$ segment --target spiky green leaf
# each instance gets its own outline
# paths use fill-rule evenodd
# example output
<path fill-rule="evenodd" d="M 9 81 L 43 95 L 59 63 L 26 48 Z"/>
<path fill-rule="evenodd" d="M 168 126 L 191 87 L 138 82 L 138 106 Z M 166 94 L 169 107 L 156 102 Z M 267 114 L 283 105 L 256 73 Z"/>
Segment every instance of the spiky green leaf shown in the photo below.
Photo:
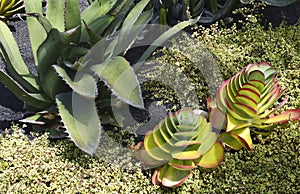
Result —
<path fill-rule="evenodd" d="M 68 132 L 69 136 L 79 148 L 88 153 L 93 154 L 97 148 L 100 140 L 101 134 L 101 124 L 97 113 L 96 106 L 94 98 L 89 98 L 83 97 L 75 93 L 68 92 L 70 93 L 62 93 L 56 96 L 56 101 L 57 107 L 63 123 Z"/>

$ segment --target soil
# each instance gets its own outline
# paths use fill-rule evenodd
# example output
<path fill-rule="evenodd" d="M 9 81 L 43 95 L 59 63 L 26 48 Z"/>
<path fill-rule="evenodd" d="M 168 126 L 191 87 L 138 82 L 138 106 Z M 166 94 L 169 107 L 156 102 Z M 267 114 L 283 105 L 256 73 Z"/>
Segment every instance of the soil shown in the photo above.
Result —
<path fill-rule="evenodd" d="M 24 105 L 19 99 L 4 86 L 0 82 L 0 131 L 2 134 L 4 129 L 10 125 L 12 121 L 16 121 L 23 117 L 25 112 Z M 266 22 L 271 22 L 274 26 L 278 26 L 284 18 L 286 20 L 288 25 L 293 25 L 299 20 L 300 16 L 300 0 L 298 2 L 292 5 L 287 6 L 283 7 L 276 7 L 270 6 L 263 12 L 265 17 L 264 18 Z M 19 45 L 22 56 L 25 62 L 33 73 L 36 73 L 34 66 L 32 53 L 30 47 L 28 31 L 26 25 L 26 21 L 17 20 L 9 23 L 12 31 Z M 87 6 L 86 1 L 84 0 L 80 0 L 80 2 L 82 9 Z M 6 68 L 3 63 L 0 59 L 0 69 Z"/>

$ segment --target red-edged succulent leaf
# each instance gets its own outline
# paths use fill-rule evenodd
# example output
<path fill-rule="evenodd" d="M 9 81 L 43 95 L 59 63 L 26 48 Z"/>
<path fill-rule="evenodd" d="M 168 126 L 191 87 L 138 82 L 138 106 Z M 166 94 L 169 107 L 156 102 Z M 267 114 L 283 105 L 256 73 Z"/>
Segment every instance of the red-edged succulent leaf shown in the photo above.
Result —
<path fill-rule="evenodd" d="M 144 140 L 144 147 L 149 156 L 154 159 L 160 161 L 165 161 L 171 159 L 171 158 L 170 154 L 164 151 L 156 144 L 154 140 L 152 131 L 151 131 L 147 133 Z"/>
<path fill-rule="evenodd" d="M 164 165 L 168 167 L 164 172 L 161 182 L 163 186 L 169 187 L 172 188 L 179 186 L 184 183 L 185 180 L 189 178 L 192 173 L 192 171 L 190 170 L 179 170 L 171 166 Z"/>
<path fill-rule="evenodd" d="M 292 110 L 288 110 L 278 115 L 274 116 L 268 118 L 263 120 L 264 123 L 269 124 L 281 124 L 285 123 L 289 121 L 295 121 L 300 120 L 300 109 L 290 109 Z"/>
<path fill-rule="evenodd" d="M 141 146 L 141 147 L 136 153 L 137 158 L 145 164 L 143 165 L 147 165 L 146 166 L 151 168 L 152 166 L 152 168 L 163 165 L 164 164 L 168 162 L 164 160 L 156 160 L 148 154 L 145 150 L 144 146 Z"/>
<path fill-rule="evenodd" d="M 196 167 L 195 163 L 191 160 L 184 160 L 172 159 L 168 164 L 173 167 L 179 170 L 190 170 L 196 168 Z"/>
<path fill-rule="evenodd" d="M 233 137 L 231 133 L 226 132 L 221 134 L 220 134 L 218 138 L 218 140 L 224 143 L 228 146 L 235 150 L 239 150 L 243 147 L 238 140 L 235 140 L 237 139 Z"/>
<path fill-rule="evenodd" d="M 222 161 L 224 157 L 225 151 L 223 146 L 220 142 L 216 142 L 211 149 L 200 158 L 199 159 L 195 161 L 197 165 L 206 168 L 213 168 L 219 165 Z"/>
<path fill-rule="evenodd" d="M 232 133 L 234 138 L 235 136 L 236 140 L 237 140 L 242 143 L 243 146 L 249 150 L 252 150 L 253 148 L 253 144 L 250 134 L 250 128 L 248 127 L 244 128 L 231 131 L 231 135 Z"/>

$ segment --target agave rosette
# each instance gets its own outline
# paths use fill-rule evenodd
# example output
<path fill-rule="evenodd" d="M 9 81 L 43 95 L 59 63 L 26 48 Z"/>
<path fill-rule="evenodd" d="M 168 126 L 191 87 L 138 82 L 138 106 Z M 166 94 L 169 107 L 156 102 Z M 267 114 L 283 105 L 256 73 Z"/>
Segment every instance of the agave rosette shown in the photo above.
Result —
<path fill-rule="evenodd" d="M 191 109 L 183 109 L 173 114 L 171 114 L 159 123 L 153 130 L 148 132 L 145 137 L 138 154 L 139 159 L 147 166 L 152 167 L 158 167 L 153 174 L 152 179 L 153 184 L 161 183 L 163 185 L 169 187 L 175 187 L 180 185 L 192 174 L 192 170 L 198 166 L 206 168 L 212 168 L 218 166 L 224 158 L 224 149 L 222 144 L 217 140 L 218 136 L 215 132 L 212 131 L 212 125 L 206 121 L 204 116 L 196 114 Z"/>
<path fill-rule="evenodd" d="M 0 20 L 5 20 L 9 17 L 21 11 L 24 7 L 23 0 L 0 0 Z"/>
<path fill-rule="evenodd" d="M 288 98 L 286 98 L 282 101 L 274 108 L 270 109 L 280 98 L 284 94 L 285 90 L 281 90 L 278 79 L 276 81 L 276 70 L 270 66 L 270 64 L 264 62 L 257 64 L 250 64 L 239 72 L 233 77 L 222 84 L 219 89 L 214 102 L 208 103 L 211 109 L 210 115 L 210 119 L 214 127 L 219 129 L 226 128 L 226 132 L 220 135 L 219 139 L 231 147 L 238 150 L 245 146 L 248 149 L 253 149 L 253 145 L 249 130 L 251 130 L 257 133 L 264 133 L 278 125 L 291 121 L 299 120 L 300 116 L 300 109 L 288 110 L 278 115 L 273 114 L 287 102 Z"/>

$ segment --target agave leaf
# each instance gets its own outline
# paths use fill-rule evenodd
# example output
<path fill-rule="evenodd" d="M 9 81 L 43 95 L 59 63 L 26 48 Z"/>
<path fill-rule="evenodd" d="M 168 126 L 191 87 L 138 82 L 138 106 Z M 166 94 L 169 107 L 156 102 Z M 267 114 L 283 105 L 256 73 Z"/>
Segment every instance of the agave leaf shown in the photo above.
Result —
<path fill-rule="evenodd" d="M 107 85 L 118 98 L 130 105 L 143 108 L 144 104 L 141 95 L 141 90 L 137 79 L 135 74 L 128 61 L 125 58 L 117 56 L 107 63 L 103 64 L 94 65 L 89 68 L 93 71 L 99 76 L 101 80 L 105 82 Z"/>
<path fill-rule="evenodd" d="M 100 140 L 101 134 L 101 124 L 99 120 L 96 108 L 95 99 L 93 98 L 86 98 L 74 93 L 68 92 L 70 93 L 63 93 L 56 96 L 56 101 L 57 107 L 63 123 L 68 132 L 70 137 L 78 147 L 89 154 L 93 154 L 98 146 Z"/>
<path fill-rule="evenodd" d="M 173 167 L 168 165 L 168 167 L 166 171 L 164 172 L 163 177 L 161 182 L 162 184 L 163 185 L 167 187 L 172 187 L 170 188 L 176 187 L 180 185 L 188 178 L 189 178 L 192 173 L 191 170 L 177 170 L 177 169 Z"/>
<path fill-rule="evenodd" d="M 7 17 L 15 13 L 21 9 L 22 9 L 22 3 L 23 3 L 22 1 L 10 0 L 4 0 L 0 1 L 0 16 L 5 16 Z"/>
<path fill-rule="evenodd" d="M 30 36 L 31 45 L 35 61 L 36 66 L 37 65 L 40 63 L 38 63 L 37 52 L 38 48 L 46 38 L 47 36 L 47 34 L 43 27 L 35 18 L 29 17 L 27 19 L 27 23 Z M 43 15 L 42 6 L 42 1 L 44 0 L 26 0 L 25 2 L 24 0 L 26 13 L 37 13 L 41 15 Z"/>
<path fill-rule="evenodd" d="M 110 36 L 110 35 L 115 33 L 116 31 L 121 25 L 124 20 L 124 19 L 130 10 L 130 9 L 134 7 L 134 0 L 118 0 L 114 7 L 110 10 L 109 15 L 115 16 L 114 17 L 114 19 L 111 24 L 105 31 L 104 36 Z"/>
<path fill-rule="evenodd" d="M 93 77 L 93 76 L 84 72 L 83 73 L 79 71 L 77 73 L 73 72 L 68 72 L 63 68 L 57 65 L 53 65 L 53 67 L 58 74 L 72 89 L 74 91 L 77 93 L 87 97 L 96 97 L 97 93 L 97 85 L 96 81 Z M 71 73 L 74 75 L 69 75 Z"/>
<path fill-rule="evenodd" d="M 38 93 L 30 93 L 25 90 L 22 86 L 6 73 L 4 71 L 0 70 L 0 82 L 2 83 L 10 89 L 18 98 L 31 106 L 40 109 L 38 110 L 45 108 L 49 106 L 53 103 L 49 98 L 43 96 L 42 94 Z"/>
<path fill-rule="evenodd" d="M 114 20 L 114 16 L 106 15 L 105 15 L 96 19 L 92 22 L 89 24 L 87 24 L 84 20 L 84 26 L 86 26 L 82 29 L 81 38 L 79 38 L 83 41 L 89 41 L 90 39 L 94 39 L 91 36 L 91 35 L 96 36 L 93 34 L 97 34 L 100 37 L 108 26 L 112 24 L 110 23 Z"/>
<path fill-rule="evenodd" d="M 13 36 L 8 27 L 4 22 L 0 21 L 0 47 L 1 51 L 0 52 L 3 59 L 6 64 L 6 67 L 9 72 L 13 78 L 19 82 L 19 84 L 24 85 L 25 89 L 31 92 L 38 92 L 39 90 L 39 86 L 35 77 L 31 74 L 22 57 L 17 44 Z"/>
<path fill-rule="evenodd" d="M 30 16 L 35 17 L 40 24 L 44 29 L 46 33 L 49 33 L 52 28 L 53 30 L 53 28 L 49 20 L 44 16 L 38 13 L 35 13 L 28 16 Z"/>
<path fill-rule="evenodd" d="M 39 48 L 38 51 L 38 56 L 39 64 L 37 67 L 38 75 L 39 73 L 40 82 L 42 86 L 45 93 L 53 99 L 54 99 L 55 95 L 59 93 L 67 90 L 66 84 L 64 82 L 56 73 L 52 65 L 56 64 L 58 58 L 61 52 L 65 45 L 65 44 L 62 39 L 64 39 L 63 38 L 60 33 L 57 29 L 52 29 L 49 33 L 46 40 L 43 43 Z"/>
<path fill-rule="evenodd" d="M 81 13 L 81 17 L 83 21 L 85 21 L 88 25 L 97 18 L 107 14 L 110 11 L 117 1 L 118 0 L 101 0 L 101 2 L 97 1 L 95 1 L 87 8 Z"/>
<path fill-rule="evenodd" d="M 196 24 L 199 19 L 200 18 L 197 18 L 179 23 L 171 28 L 165 32 L 154 41 L 143 54 L 140 58 L 138 62 L 142 62 L 146 60 L 153 52 L 156 48 L 160 46 L 169 39 L 183 29 L 187 27 Z M 140 66 L 141 65 L 137 65 L 135 68 L 135 70 L 139 68 Z"/>
<path fill-rule="evenodd" d="M 191 11 L 192 18 L 193 17 L 200 15 L 200 14 L 202 11 L 205 5 L 205 1 L 203 0 L 198 0 L 200 1 L 196 1 L 196 5 L 194 2 L 193 5 L 190 5 Z"/>
<path fill-rule="evenodd" d="M 220 142 L 216 142 L 211 148 L 210 150 L 203 155 L 200 159 L 196 161 L 199 166 L 206 168 L 212 168 L 218 166 L 222 161 L 224 157 L 225 151 L 223 146 Z"/>
<path fill-rule="evenodd" d="M 62 92 L 66 92 L 70 90 L 66 83 L 61 79 L 54 69 L 55 68 L 51 68 L 46 75 L 42 78 L 41 83 L 42 89 L 43 87 L 43 92 L 44 92 L 49 96 L 51 100 L 53 100 L 55 99 L 55 95 L 60 93 Z"/>
<path fill-rule="evenodd" d="M 127 51 L 141 32 L 145 29 L 145 27 L 149 22 L 151 19 L 153 14 L 152 10 L 150 10 L 145 12 L 140 15 L 139 16 L 134 26 L 128 27 L 123 23 L 122 28 L 118 37 L 118 43 L 115 47 L 114 55 L 119 55 L 122 53 L 126 53 Z"/>
<path fill-rule="evenodd" d="M 124 27 L 125 29 L 127 28 L 131 28 L 135 23 L 138 19 L 139 16 L 142 12 L 149 2 L 151 0 L 142 0 L 138 2 L 130 12 L 127 16 L 125 20 L 124 21 L 122 28 Z"/>
<path fill-rule="evenodd" d="M 201 17 L 199 20 L 200 23 L 211 23 L 220 19 L 226 16 L 231 9 L 232 11 L 233 6 L 236 5 L 236 0 L 226 0 L 224 5 L 219 10 L 215 15 L 212 16 L 214 17 Z"/>
<path fill-rule="evenodd" d="M 47 123 L 44 121 L 39 120 L 41 119 L 42 115 L 36 114 L 35 115 L 28 117 L 27 117 L 23 119 L 19 120 L 19 122 L 31 124 L 36 125 L 44 125 Z"/>
<path fill-rule="evenodd" d="M 78 0 L 67 0 L 66 4 L 65 19 L 65 30 L 63 31 L 67 31 L 76 28 L 81 25 L 81 17 L 80 13 L 79 4 Z M 72 37 L 74 37 L 72 41 L 75 42 L 79 42 L 81 33 L 81 30 L 78 30 L 74 36 Z"/>
<path fill-rule="evenodd" d="M 47 3 L 46 17 L 50 22 L 52 26 L 62 32 L 65 31 L 65 1 L 67 0 L 58 0 L 60 1 L 54 0 L 48 0 Z"/>

